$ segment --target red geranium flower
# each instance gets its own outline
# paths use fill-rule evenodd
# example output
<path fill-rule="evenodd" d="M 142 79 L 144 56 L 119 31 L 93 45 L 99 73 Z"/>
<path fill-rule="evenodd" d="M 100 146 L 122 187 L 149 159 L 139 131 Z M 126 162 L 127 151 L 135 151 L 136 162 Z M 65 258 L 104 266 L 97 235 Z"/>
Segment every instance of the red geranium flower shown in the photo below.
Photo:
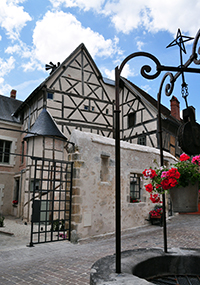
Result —
<path fill-rule="evenodd" d="M 151 184 L 147 184 L 146 186 L 145 184 L 146 191 L 150 192 L 149 193 L 153 191 L 153 185 Z"/>
<path fill-rule="evenodd" d="M 168 190 L 170 188 L 170 184 L 169 179 L 167 176 L 165 179 L 161 181 L 161 186 L 164 190 Z"/>
<path fill-rule="evenodd" d="M 176 168 L 171 168 L 168 172 L 168 176 L 172 178 L 179 179 L 180 178 L 180 174 Z"/>
<path fill-rule="evenodd" d="M 160 202 L 160 198 L 158 194 L 150 194 L 150 200 L 154 203 L 159 203 Z"/>
<path fill-rule="evenodd" d="M 184 153 L 180 155 L 180 161 L 185 161 L 191 158 L 186 154 Z"/>
<path fill-rule="evenodd" d="M 170 188 L 168 189 L 175 187 L 178 183 L 176 179 L 172 178 L 170 178 L 169 181 Z"/>
<path fill-rule="evenodd" d="M 146 168 L 143 172 L 143 174 L 146 178 L 150 177 L 152 180 L 156 175 L 157 177 L 156 171 L 155 170 L 149 169 L 147 170 Z"/>

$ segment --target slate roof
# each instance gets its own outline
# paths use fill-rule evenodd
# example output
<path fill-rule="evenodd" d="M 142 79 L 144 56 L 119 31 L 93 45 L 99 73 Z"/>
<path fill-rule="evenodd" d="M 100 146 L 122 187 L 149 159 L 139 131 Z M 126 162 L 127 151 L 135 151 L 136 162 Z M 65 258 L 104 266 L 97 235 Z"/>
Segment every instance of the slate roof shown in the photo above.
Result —
<path fill-rule="evenodd" d="M 16 117 L 12 116 L 12 115 L 19 107 L 23 102 L 19 100 L 11 98 L 6 96 L 0 95 L 0 120 L 16 123 L 20 123 L 20 122 Z"/>
<path fill-rule="evenodd" d="M 45 109 L 43 109 L 43 110 L 40 114 L 32 127 L 30 131 L 31 133 L 26 135 L 24 139 L 26 139 L 35 136 L 48 136 L 59 137 L 65 139 L 67 139 L 64 135 L 58 128 L 52 117 L 49 112 Z"/>

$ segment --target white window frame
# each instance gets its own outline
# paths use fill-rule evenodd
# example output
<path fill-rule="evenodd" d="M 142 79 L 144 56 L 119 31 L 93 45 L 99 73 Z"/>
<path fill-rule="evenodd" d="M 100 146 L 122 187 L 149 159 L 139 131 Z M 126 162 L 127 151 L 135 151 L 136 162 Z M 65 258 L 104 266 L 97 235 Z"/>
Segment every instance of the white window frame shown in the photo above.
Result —
<path fill-rule="evenodd" d="M 12 137 L 6 136 L 0 136 L 0 139 L 6 141 L 10 141 L 11 143 L 10 152 L 9 163 L 4 163 L 0 162 L 0 165 L 3 166 L 13 166 L 15 163 L 15 156 L 14 154 L 16 150 L 17 140 L 17 139 Z"/>

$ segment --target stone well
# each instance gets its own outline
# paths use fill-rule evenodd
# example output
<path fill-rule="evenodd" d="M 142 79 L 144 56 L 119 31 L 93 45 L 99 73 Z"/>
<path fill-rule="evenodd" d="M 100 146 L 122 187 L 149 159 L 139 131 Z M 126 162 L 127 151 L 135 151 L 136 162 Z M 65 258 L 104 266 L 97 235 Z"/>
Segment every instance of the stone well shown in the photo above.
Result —
<path fill-rule="evenodd" d="M 169 249 L 168 253 L 164 253 L 162 249 L 143 249 L 131 250 L 122 252 L 121 257 L 121 268 L 122 274 L 115 274 L 115 262 L 116 260 L 115 255 L 105 257 L 97 261 L 92 267 L 90 277 L 90 285 L 112 285 L 116 284 L 120 285 L 124 284 L 129 285 L 137 285 L 154 284 L 146 280 L 159 276 L 176 275 L 200 275 L 200 249 L 176 249 L 178 248 Z"/>

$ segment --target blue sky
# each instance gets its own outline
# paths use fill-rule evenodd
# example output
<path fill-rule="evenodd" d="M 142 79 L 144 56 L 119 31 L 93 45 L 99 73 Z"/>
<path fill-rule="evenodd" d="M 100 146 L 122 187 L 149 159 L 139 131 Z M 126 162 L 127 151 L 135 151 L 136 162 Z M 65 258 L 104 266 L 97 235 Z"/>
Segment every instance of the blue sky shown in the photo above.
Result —
<path fill-rule="evenodd" d="M 134 52 L 141 51 L 149 52 L 156 56 L 162 65 L 176 66 L 180 65 L 179 56 L 179 50 L 177 46 L 166 49 L 167 46 L 175 37 L 179 27 L 183 35 L 194 37 L 200 27 L 200 0 L 168 0 L 84 0 L 0 0 L 0 94 L 9 96 L 11 89 L 17 89 L 17 99 L 23 100 L 49 75 L 44 66 L 51 61 L 55 63 L 62 62 L 77 46 L 83 42 L 92 56 L 103 76 L 114 79 L 114 68 L 121 63 L 125 57 Z M 124 76 L 156 98 L 163 73 L 155 80 L 145 80 L 140 74 L 140 69 L 143 64 L 147 64 L 148 60 L 144 58 L 137 58 L 130 61 L 125 67 L 122 75 Z M 196 108 L 197 119 L 200 123 L 200 74 L 185 74 L 189 90 L 188 103 Z M 185 103 L 181 96 L 181 77 L 176 82 L 173 94 L 178 98 L 181 104 L 181 109 L 185 108 Z M 185 44 L 187 53 L 184 57 L 184 63 L 191 55 L 192 41 Z M 165 96 L 163 91 L 162 98 L 162 103 L 169 108 L 170 104 L 170 98 Z M 192 63 L 191 67 L 199 67 Z"/>

